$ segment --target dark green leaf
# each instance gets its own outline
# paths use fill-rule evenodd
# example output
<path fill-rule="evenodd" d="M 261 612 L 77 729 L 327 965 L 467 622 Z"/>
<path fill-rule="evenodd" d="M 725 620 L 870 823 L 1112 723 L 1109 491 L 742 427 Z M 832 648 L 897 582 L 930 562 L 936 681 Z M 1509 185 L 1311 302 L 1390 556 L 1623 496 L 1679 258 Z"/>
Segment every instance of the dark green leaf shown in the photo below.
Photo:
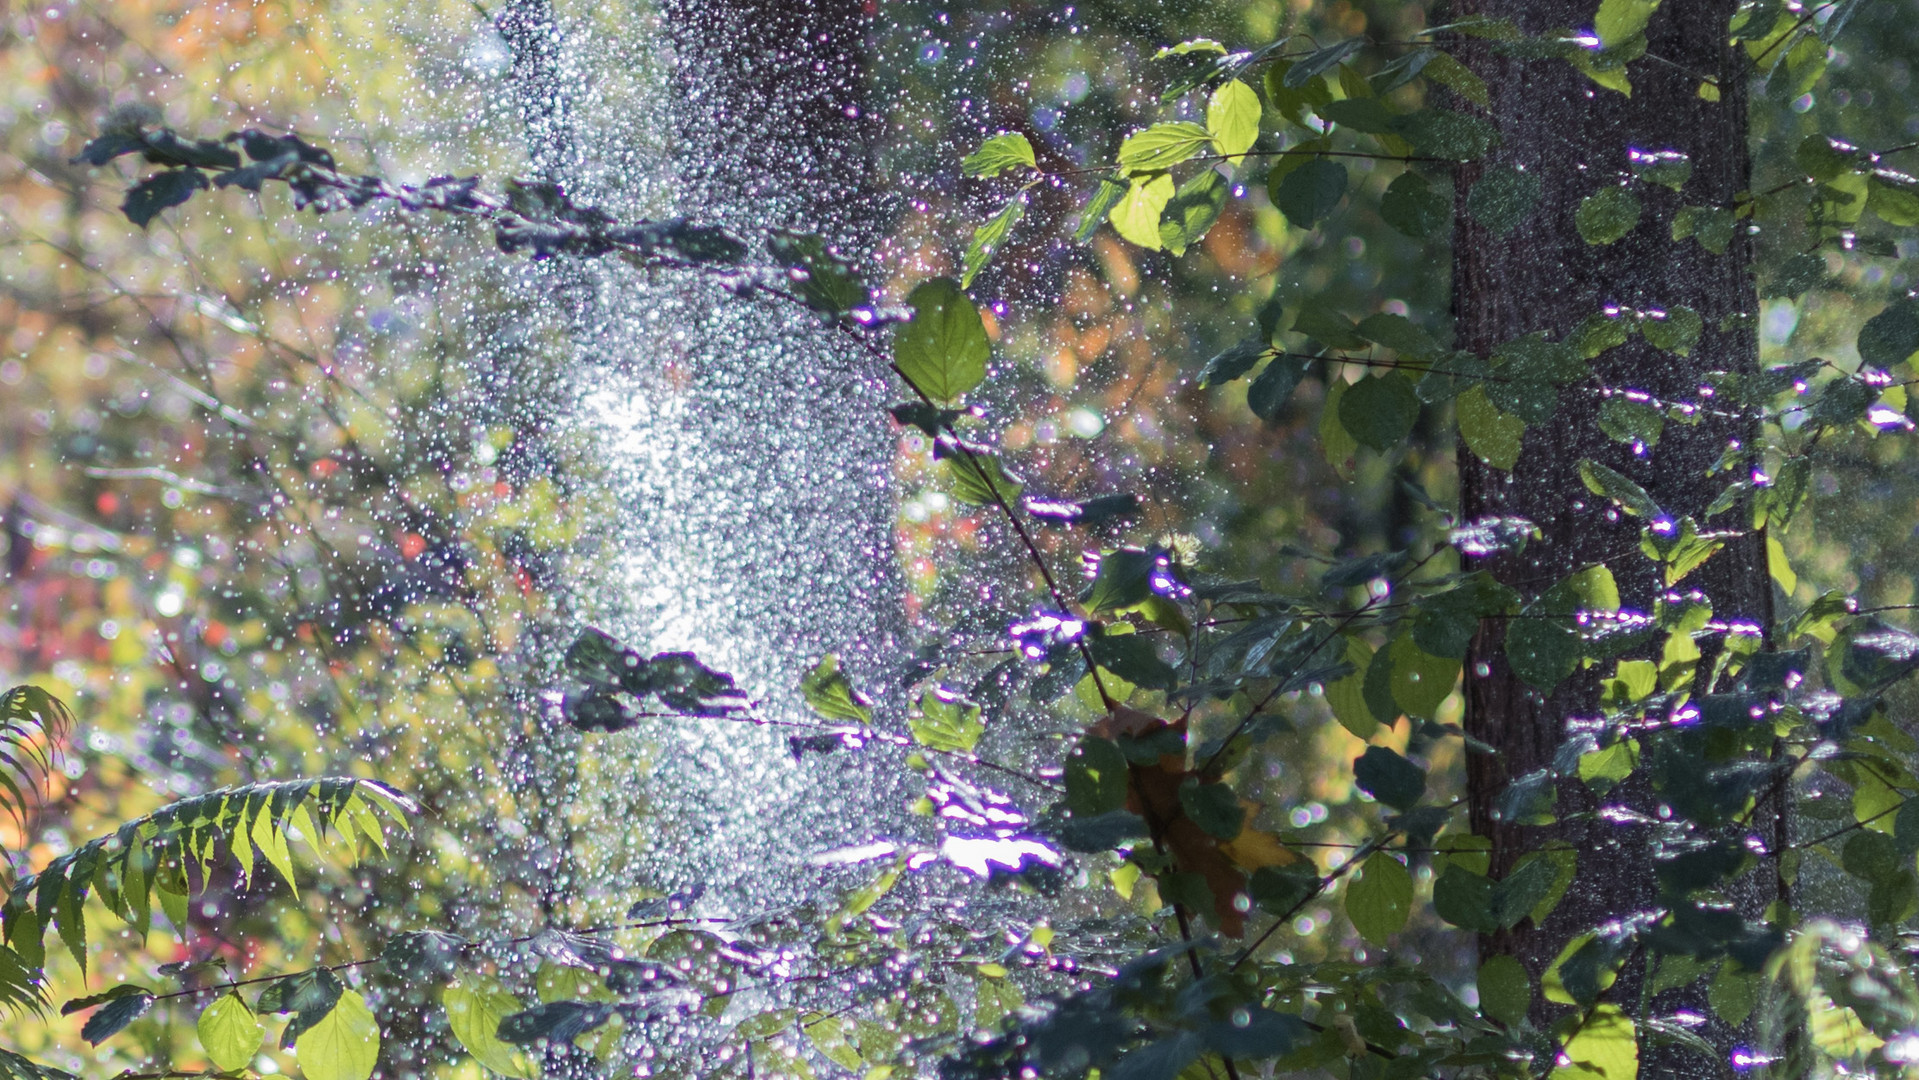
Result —
<path fill-rule="evenodd" d="M 122 986 L 113 991 L 81 1028 L 81 1037 L 95 1046 L 116 1034 L 150 1010 L 155 999 L 151 992 L 139 987 Z M 76 1003 L 69 1003 L 63 1012 L 73 1011 Z"/>
<path fill-rule="evenodd" d="M 436 980 L 450 976 L 458 970 L 460 960 L 469 946 L 465 940 L 455 935 L 439 931 L 423 930 L 398 934 L 388 940 L 381 953 L 381 961 L 388 971 L 402 978 Z"/>
<path fill-rule="evenodd" d="M 1493 815 L 1496 820 L 1513 824 L 1530 825 L 1552 824 L 1555 819 L 1556 790 L 1551 770 L 1541 769 L 1524 775 L 1508 784 L 1500 793 L 1496 800 Z"/>
<path fill-rule="evenodd" d="M 1649 405 L 1618 395 L 1604 398 L 1599 409 L 1598 424 L 1602 432 L 1616 441 L 1650 448 L 1657 445 L 1664 429 L 1665 419 L 1663 413 Z"/>
<path fill-rule="evenodd" d="M 1090 736 L 1083 739 L 1067 759 L 1064 768 L 1064 780 L 1067 806 L 1076 817 L 1091 817 L 1122 809 L 1126 800 L 1128 764 L 1125 757 L 1113 741 Z"/>
<path fill-rule="evenodd" d="M 1263 356 L 1272 351 L 1270 344 L 1256 337 L 1246 339 L 1210 358 L 1201 371 L 1198 382 L 1201 387 L 1211 387 L 1235 380 L 1251 370 Z"/>
<path fill-rule="evenodd" d="M 1333 211 L 1344 196 L 1349 181 L 1345 165 L 1327 158 L 1314 158 L 1288 173 L 1280 183 L 1276 195 L 1276 205 L 1295 227 L 1310 230 L 1324 217 Z"/>
<path fill-rule="evenodd" d="M 1226 179 L 1213 169 L 1204 169 L 1184 182 L 1163 211 L 1159 211 L 1159 244 L 1176 255 L 1182 255 L 1202 238 L 1219 218 L 1219 212 L 1226 207 Z"/>
<path fill-rule="evenodd" d="M 87 142 L 79 153 L 70 159 L 70 164 L 104 165 L 121 156 L 143 150 L 147 144 L 139 132 L 106 132 Z"/>
<path fill-rule="evenodd" d="M 1579 475 L 1589 491 L 1612 500 L 1628 513 L 1651 521 L 1662 518 L 1662 511 L 1643 488 L 1622 474 L 1598 462 L 1587 459 L 1579 462 Z"/>
<path fill-rule="evenodd" d="M 1152 593 L 1151 580 L 1159 559 L 1155 554 L 1136 548 L 1121 548 L 1101 556 L 1096 574 L 1081 599 L 1090 612 L 1099 613 L 1119 610 L 1142 602 Z"/>
<path fill-rule="evenodd" d="M 1416 238 L 1425 238 L 1441 230 L 1450 218 L 1451 203 L 1446 197 L 1434 191 L 1424 178 L 1408 170 L 1400 174 L 1388 187 L 1381 201 L 1381 215 L 1388 225 L 1405 235 Z"/>
<path fill-rule="evenodd" d="M 194 192 L 209 187 L 206 175 L 196 168 L 181 168 L 155 174 L 128 190 L 121 208 L 130 221 L 143 228 L 147 227 L 151 220 L 165 209 L 188 202 Z"/>
<path fill-rule="evenodd" d="M 1133 494 L 1113 494 L 1077 501 L 1041 500 L 1029 497 L 1024 502 L 1025 510 L 1037 520 L 1050 524 L 1096 525 L 1116 519 L 1135 516 L 1140 508 L 1140 500 Z"/>
<path fill-rule="evenodd" d="M 1316 111 L 1325 120 L 1356 131 L 1371 134 L 1391 134 L 1394 115 L 1377 97 L 1349 98 L 1329 102 L 1318 107 Z"/>
<path fill-rule="evenodd" d="M 1186 816 L 1208 834 L 1220 840 L 1231 840 L 1239 835 L 1244 826 L 1245 812 L 1239 801 L 1238 795 L 1230 785 L 1221 783 L 1202 783 L 1195 777 L 1188 777 L 1179 788 L 1179 799 Z"/>
<path fill-rule="evenodd" d="M 1510 1027 L 1520 1025 L 1525 1019 L 1530 1007 L 1532 996 L 1531 980 L 1523 964 L 1512 955 L 1498 954 L 1487 959 L 1479 968 L 1477 979 L 1481 1008 L 1486 1016 Z"/>
<path fill-rule="evenodd" d="M 1394 118 L 1394 132 L 1406 139 L 1418 155 L 1454 161 L 1469 161 L 1482 156 L 1498 143 L 1498 133 L 1491 123 L 1478 117 L 1443 109 L 1429 108 Z"/>
<path fill-rule="evenodd" d="M 1313 1041 L 1316 1032 L 1299 1017 L 1262 1008 L 1236 1010 L 1230 1019 L 1214 1023 L 1204 1031 L 1208 1049 L 1226 1058 L 1245 1060 L 1284 1057 Z"/>
<path fill-rule="evenodd" d="M 1101 634 L 1087 638 L 1087 643 L 1096 663 L 1135 685 L 1151 689 L 1170 690 L 1177 685 L 1177 672 L 1159 656 L 1150 638 L 1138 634 L 1122 635 Z"/>
<path fill-rule="evenodd" d="M 1422 329 L 1404 316 L 1387 313 L 1377 313 L 1360 320 L 1355 332 L 1369 340 L 1410 358 L 1425 358 L 1435 356 L 1444 350 Z"/>
<path fill-rule="evenodd" d="M 1542 186 L 1538 174 L 1496 164 L 1487 168 L 1468 194 L 1467 212 L 1496 236 L 1503 236 L 1509 233 L 1531 214 L 1540 197 Z"/>
<path fill-rule="evenodd" d="M 1857 337 L 1857 348 L 1862 361 L 1873 366 L 1889 369 L 1902 363 L 1919 349 L 1919 302 L 1901 298 L 1893 301 L 1863 325 Z M 1824 264 L 1821 260 L 1820 270 L 1823 277 Z"/>
<path fill-rule="evenodd" d="M 1490 933 L 1498 929 L 1498 922 L 1493 909 L 1495 885 L 1490 879 L 1450 861 L 1433 885 L 1433 903 L 1435 912 L 1444 920 L 1463 929 L 1479 933 Z"/>
<path fill-rule="evenodd" d="M 1658 151 L 1646 151 L 1632 150 L 1629 154 L 1629 164 L 1635 176 L 1642 181 L 1667 187 L 1678 192 L 1692 176 L 1693 164 L 1689 156 L 1682 152 L 1674 150 Z"/>
<path fill-rule="evenodd" d="M 1358 51 L 1364 43 L 1364 38 L 1354 37 L 1320 49 L 1291 65 L 1284 73 L 1283 80 L 1285 87 L 1298 90 L 1310 80 L 1327 72 Z"/>
<path fill-rule="evenodd" d="M 1426 771 L 1389 748 L 1370 745 L 1354 764 L 1355 783 L 1359 788 L 1385 804 L 1403 812 L 1411 809 L 1424 794 L 1427 782 Z"/>
<path fill-rule="evenodd" d="M 1793 256 L 1779 267 L 1764 293 L 1766 297 L 1796 297 L 1810 289 L 1822 286 L 1830 279 L 1827 265 L 1823 257 L 1812 253 L 1801 253 Z"/>
<path fill-rule="evenodd" d="M 1130 191 L 1128 184 L 1104 177 L 1081 215 L 1074 232 L 1075 239 L 1082 242 L 1090 239 L 1101 223 L 1107 220 L 1109 214 Z"/>
<path fill-rule="evenodd" d="M 794 290 L 808 306 L 830 318 L 836 318 L 870 303 L 870 295 L 850 260 L 829 247 L 821 236 L 788 230 L 774 230 L 768 236 L 766 243 L 769 252 L 777 263 L 786 268 Z"/>
<path fill-rule="evenodd" d="M 1358 334 L 1356 326 L 1343 315 L 1317 303 L 1306 303 L 1301 306 L 1290 330 L 1305 335 L 1329 347 L 1343 349 L 1359 349 L 1367 346 L 1367 340 Z"/>
<path fill-rule="evenodd" d="M 612 1017 L 615 1010 L 612 1004 L 582 1001 L 555 1001 L 503 1017 L 496 1032 L 499 1039 L 517 1045 L 528 1046 L 540 1043 L 567 1044 L 579 1035 L 599 1027 Z"/>
<path fill-rule="evenodd" d="M 1363 379 L 1351 386 L 1340 402 L 1339 419 L 1352 436 L 1363 445 L 1384 452 L 1399 444 L 1412 430 L 1419 417 L 1420 404 L 1411 379 L 1398 372 L 1389 372 L 1383 375 Z"/>
<path fill-rule="evenodd" d="M 1299 357 L 1277 356 L 1248 386 L 1247 405 L 1256 416 L 1269 423 L 1275 422 L 1281 409 L 1299 384 L 1308 368 L 1310 361 Z"/>

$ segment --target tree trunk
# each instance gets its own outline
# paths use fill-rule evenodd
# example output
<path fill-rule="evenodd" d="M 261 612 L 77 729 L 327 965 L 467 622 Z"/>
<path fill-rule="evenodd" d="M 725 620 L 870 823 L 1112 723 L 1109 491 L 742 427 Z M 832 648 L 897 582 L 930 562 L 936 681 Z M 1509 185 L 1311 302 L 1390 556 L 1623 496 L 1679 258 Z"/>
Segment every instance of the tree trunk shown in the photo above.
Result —
<path fill-rule="evenodd" d="M 1591 458 L 1639 482 L 1669 515 L 1699 519 L 1729 478 L 1706 475 L 1731 441 L 1751 442 L 1758 432 L 1754 421 L 1709 412 L 1696 426 L 1669 424 L 1655 447 L 1637 455 L 1597 427 L 1598 387 L 1642 390 L 1667 401 L 1698 401 L 1705 372 L 1754 368 L 1758 345 L 1749 315 L 1756 310 L 1749 239 L 1742 228 L 1723 257 L 1669 237 L 1671 217 L 1682 204 L 1728 206 L 1748 187 L 1746 64 L 1726 32 L 1737 0 L 1693 0 L 1665 5 L 1650 20 L 1648 56 L 1630 64 L 1631 97 L 1599 87 L 1564 61 L 1525 61 L 1498 55 L 1488 42 L 1469 41 L 1460 54 L 1491 88 L 1490 113 L 1502 139 L 1488 159 L 1458 170 L 1453 291 L 1459 347 L 1485 357 L 1499 344 L 1538 331 L 1560 340 L 1581 320 L 1610 306 L 1646 311 L 1690 307 L 1704 319 L 1704 333 L 1687 358 L 1656 350 L 1639 337 L 1598 357 L 1593 380 L 1563 390 L 1552 422 L 1527 428 L 1518 464 L 1510 474 L 1483 463 L 1462 445 L 1459 455 L 1463 515 L 1519 515 L 1535 522 L 1544 535 L 1522 552 L 1479 562 L 1530 599 L 1581 566 L 1605 562 L 1617 577 L 1624 609 L 1648 613 L 1664 585 L 1638 547 L 1643 520 L 1619 515 L 1582 485 L 1577 464 Z M 1485 621 L 1466 660 L 1466 730 L 1499 752 L 1468 757 L 1472 831 L 1492 839 L 1492 872 L 1502 877 L 1520 856 L 1554 839 L 1571 843 L 1580 862 L 1575 882 L 1543 926 L 1528 921 L 1482 940 L 1482 951 L 1519 957 L 1536 981 L 1572 937 L 1599 924 L 1657 906 L 1650 830 L 1589 815 L 1599 805 L 1577 779 L 1559 782 L 1558 825 L 1531 828 L 1494 820 L 1494 802 L 1510 780 L 1550 765 L 1571 716 L 1596 716 L 1600 667 L 1577 673 L 1546 696 L 1516 677 L 1503 654 L 1504 624 Z M 1614 245 L 1588 246 L 1573 225 L 1580 200 L 1628 175 L 1628 149 L 1686 152 L 1695 168 L 1682 193 L 1647 184 L 1634 185 L 1646 206 L 1637 228 Z M 1734 539 L 1677 587 L 1707 594 L 1718 620 L 1742 619 L 1768 627 L 1772 597 L 1762 535 Z M 1496 237 L 1465 213 L 1467 193 L 1486 167 L 1504 164 L 1535 173 L 1543 183 L 1541 203 L 1518 230 Z M 1512 18 L 1530 35 L 1594 25 L 1594 0 L 1460 0 L 1454 14 Z M 1638 1013 L 1644 964 L 1635 958 L 1608 997 L 1630 1013 Z M 1606 799 L 1657 817 L 1653 794 L 1636 778 Z M 1560 1010 L 1536 995 L 1533 1020 L 1544 1025 Z M 1709 102 L 1696 92 L 1703 76 L 1714 77 L 1723 97 Z"/>

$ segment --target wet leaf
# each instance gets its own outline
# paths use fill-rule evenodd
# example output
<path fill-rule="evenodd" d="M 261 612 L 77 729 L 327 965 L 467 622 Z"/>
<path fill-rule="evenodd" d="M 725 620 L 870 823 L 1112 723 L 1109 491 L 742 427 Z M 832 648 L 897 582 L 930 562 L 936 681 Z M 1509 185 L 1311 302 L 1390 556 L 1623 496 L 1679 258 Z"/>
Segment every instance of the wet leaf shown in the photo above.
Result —
<path fill-rule="evenodd" d="M 1014 197 L 994 216 L 975 230 L 962 257 L 963 273 L 960 282 L 961 288 L 970 288 L 975 277 L 987 266 L 1013 228 L 1023 216 L 1026 208 L 1026 195 L 1022 192 Z M 1094 229 L 1104 216 L 1106 210 L 1100 210 L 1100 218 L 1093 222 Z"/>
<path fill-rule="evenodd" d="M 986 139 L 979 148 L 962 160 L 962 168 L 966 175 L 976 177 L 996 177 L 1005 169 L 1023 167 L 1037 169 L 1033 147 L 1025 134 L 1013 132 L 999 134 Z"/>
<path fill-rule="evenodd" d="M 1210 358 L 1199 375 L 1198 384 L 1202 387 L 1211 387 L 1235 380 L 1247 373 L 1265 356 L 1273 350 L 1269 343 L 1255 337 L 1248 338 Z"/>
<path fill-rule="evenodd" d="M 482 1065 L 493 1073 L 516 1080 L 529 1080 L 538 1075 L 537 1067 L 517 1048 L 501 1040 L 497 1033 L 502 1020 L 523 1010 L 521 1003 L 492 980 L 479 980 L 446 988 L 442 996 L 450 1030 L 461 1045 Z"/>
<path fill-rule="evenodd" d="M 1141 174 L 1161 173 L 1199 153 L 1208 143 L 1210 136 L 1205 128 L 1190 122 L 1177 121 L 1157 124 L 1135 133 L 1124 140 L 1115 159 L 1123 175 L 1137 176 Z"/>
<path fill-rule="evenodd" d="M 801 679 L 800 688 L 804 700 L 814 712 L 830 720 L 868 723 L 871 719 L 870 700 L 858 691 L 841 669 L 839 656 L 830 653 L 823 656 L 817 665 Z"/>
<path fill-rule="evenodd" d="M 128 190 L 121 207 L 122 211 L 132 223 L 145 229 L 154 217 L 164 210 L 187 202 L 195 192 L 210 187 L 206 174 L 195 168 L 182 168 L 165 171 L 149 177 Z"/>
<path fill-rule="evenodd" d="M 1389 748 L 1370 745 L 1353 766 L 1356 785 L 1382 803 L 1403 812 L 1411 809 L 1424 794 L 1428 782 L 1425 770 Z"/>
<path fill-rule="evenodd" d="M 1482 386 L 1475 386 L 1458 396 L 1457 413 L 1460 432 L 1469 449 L 1484 462 L 1502 470 L 1511 470 L 1516 464 L 1521 452 L 1525 421 L 1502 411 L 1488 399 Z"/>
<path fill-rule="evenodd" d="M 1508 234 L 1530 215 L 1537 204 L 1542 190 L 1542 184 L 1537 174 L 1502 165 L 1496 165 L 1487 168 L 1468 194 L 1467 207 L 1469 214 L 1497 237 Z"/>
<path fill-rule="evenodd" d="M 1176 192 L 1170 174 L 1162 172 L 1135 177 L 1125 194 L 1111 209 L 1111 220 L 1116 232 L 1124 238 L 1141 247 L 1153 250 L 1161 250 L 1160 222 L 1163 211 Z"/>
<path fill-rule="evenodd" d="M 1395 178 L 1382 197 L 1380 212 L 1387 224 L 1401 233 L 1414 238 L 1426 238 L 1443 229 L 1451 217 L 1451 201 L 1434 190 L 1424 178 L 1408 170 Z"/>
<path fill-rule="evenodd" d="M 1899 297 L 1862 325 L 1857 338 L 1857 348 L 1862 361 L 1869 365 L 1890 369 L 1903 363 L 1915 352 L 1919 352 L 1919 302 Z M 1820 268 L 1823 277 L 1824 265 L 1821 261 Z"/>
<path fill-rule="evenodd" d="M 1227 199 L 1228 186 L 1224 178 L 1214 169 L 1206 169 L 1196 174 L 1180 187 L 1162 212 L 1159 228 L 1162 246 L 1177 257 L 1202 239 L 1218 219 Z"/>
<path fill-rule="evenodd" d="M 303 1076 L 310 1080 L 368 1080 L 379 1058 L 380 1036 L 378 1025 L 362 997 L 354 991 L 345 991 L 325 1016 L 303 1030 L 295 1041 L 295 1053 Z"/>
<path fill-rule="evenodd" d="M 1481 1009 L 1486 1016 L 1510 1027 L 1525 1021 L 1532 999 L 1531 981 L 1523 965 L 1516 957 L 1499 953 L 1487 959 L 1479 968 L 1477 979 Z"/>
<path fill-rule="evenodd" d="M 1276 422 L 1279 413 L 1308 370 L 1310 361 L 1302 358 L 1282 355 L 1275 358 L 1248 387 L 1247 400 L 1248 407 L 1257 417 L 1269 423 Z"/>
<path fill-rule="evenodd" d="M 1575 214 L 1575 227 L 1587 244 L 1597 246 L 1609 245 L 1622 239 L 1637 226 L 1642 210 L 1640 199 L 1626 188 L 1616 186 L 1605 188 L 1583 200 Z"/>
<path fill-rule="evenodd" d="M 921 716 L 909 720 L 908 725 L 915 741 L 934 750 L 962 753 L 971 753 L 984 731 L 980 706 L 942 687 L 934 687 L 925 691 L 919 704 Z"/>
<path fill-rule="evenodd" d="M 984 379 L 991 349 L 979 311 L 957 282 L 942 278 L 921 283 L 909 296 L 907 303 L 914 313 L 913 319 L 894 332 L 894 362 L 908 383 L 935 400 L 950 401 L 970 391 Z"/>
<path fill-rule="evenodd" d="M 1411 876 L 1407 869 L 1389 854 L 1380 852 L 1367 857 L 1358 877 L 1347 886 L 1344 903 L 1346 914 L 1357 932 L 1369 942 L 1382 945 L 1405 926 L 1410 914 L 1413 889 Z"/>
<path fill-rule="evenodd" d="M 1410 434 L 1420 415 L 1420 397 L 1412 389 L 1412 381 L 1398 372 L 1388 372 L 1360 380 L 1347 389 L 1339 401 L 1339 423 L 1364 446 L 1384 452 L 1394 448 Z"/>

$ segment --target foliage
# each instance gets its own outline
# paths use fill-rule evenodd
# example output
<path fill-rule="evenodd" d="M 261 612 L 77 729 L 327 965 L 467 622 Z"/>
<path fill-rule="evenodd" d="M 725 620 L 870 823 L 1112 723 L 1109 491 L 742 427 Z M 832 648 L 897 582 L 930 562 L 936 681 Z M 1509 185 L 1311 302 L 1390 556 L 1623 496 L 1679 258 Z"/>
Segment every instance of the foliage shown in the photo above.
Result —
<path fill-rule="evenodd" d="M 913 398 L 891 414 L 922 440 L 953 499 L 998 524 L 1027 566 L 1021 614 L 989 635 L 1017 652 L 984 660 L 948 628 L 906 668 L 913 707 L 876 703 L 827 655 L 799 683 L 820 721 L 791 742 L 795 757 L 895 747 L 923 789 L 930 836 L 823 855 L 824 865 L 882 865 L 829 910 L 730 924 L 671 918 L 481 942 L 430 930 L 392 936 L 376 961 L 407 980 L 438 986 L 452 1036 L 501 1075 L 580 1069 L 650 1023 L 709 1024 L 755 1075 L 755 1045 L 773 1071 L 884 1070 L 936 1059 L 944 1077 L 1237 1075 L 1241 1067 L 1354 1075 L 1634 1076 L 1657 1054 L 1723 1056 L 1733 1030 L 1748 1061 L 1787 1074 L 1904 1067 L 1919 999 L 1894 943 L 1915 915 L 1915 743 L 1902 726 L 1919 639 L 1893 621 L 1911 604 L 1800 590 L 1793 564 L 1821 448 L 1878 454 L 1909 430 L 1919 319 L 1897 294 L 1844 342 L 1860 360 L 1707 367 L 1697 398 L 1671 401 L 1607 380 L 1605 354 L 1630 342 L 1690 359 L 1709 327 L 1686 306 L 1608 307 L 1562 335 L 1529 334 L 1479 353 L 1447 345 L 1437 316 L 1338 290 L 1273 292 L 1209 354 L 1196 384 L 1216 394 L 1242 380 L 1253 417 L 1274 426 L 1309 410 L 1329 469 L 1395 476 L 1412 522 L 1372 550 L 1282 549 L 1287 573 L 1254 580 L 1189 537 L 1125 524 L 1153 506 L 1143 492 L 1038 499 L 1007 433 L 980 420 L 996 402 L 993 334 L 969 292 L 1027 225 L 1029 200 L 1067 182 L 1022 132 L 991 135 L 960 163 L 969 177 L 1021 186 L 971 235 L 958 277 L 917 282 L 896 307 L 820 237 L 776 229 L 744 237 L 684 222 L 622 222 L 549 184 L 395 183 L 340 172 L 330 151 L 253 129 L 201 141 L 134 115 L 103 131 L 79 156 L 94 166 L 135 154 L 161 169 L 131 187 L 122 209 L 142 229 L 204 192 L 286 183 L 296 205 L 326 212 L 380 203 L 489 221 L 499 249 L 548 259 L 627 255 L 646 266 L 724 277 L 743 296 L 800 305 L 890 367 Z M 1447 184 L 1500 148 L 1484 80 L 1453 54 L 1470 39 L 1520 63 L 1570 65 L 1600 94 L 1630 94 L 1659 4 L 1604 0 L 1590 38 L 1481 19 L 1422 32 L 1411 44 L 1285 34 L 1245 53 L 1202 38 L 1166 47 L 1168 112 L 1113 145 L 1106 174 L 1085 182 L 1078 237 L 1161 260 L 1234 245 L 1232 229 L 1255 213 L 1295 240 L 1369 214 L 1405 244 L 1444 232 Z M 1726 259 L 1740 221 L 1779 223 L 1805 246 L 1764 274 L 1782 297 L 1816 289 L 1914 224 L 1911 180 L 1873 152 L 1819 129 L 1793 142 L 1786 179 L 1721 206 L 1681 205 L 1692 163 L 1637 149 L 1576 204 L 1549 198 L 1523 168 L 1487 166 L 1455 202 L 1491 234 L 1517 237 L 1539 214 L 1562 213 L 1594 249 L 1611 249 L 1666 212 L 1671 240 Z M 50 923 L 84 970 L 88 895 L 144 930 L 149 892 L 179 904 L 220 853 L 248 879 L 257 855 L 294 886 L 287 836 L 384 839 L 364 801 L 396 798 L 373 781 L 323 780 L 230 787 L 137 818 L 14 884 L 6 909 L 7 955 L 35 968 Z M 1497 753 L 1459 728 L 1461 675 L 1480 657 L 1501 662 L 1543 696 L 1573 680 L 1592 689 L 1546 768 L 1510 778 L 1486 810 L 1499 829 L 1545 828 L 1571 815 L 1638 815 L 1651 834 L 1652 902 L 1586 927 L 1539 973 L 1496 951 L 1466 975 L 1410 959 L 1555 918 L 1585 851 L 1543 843 L 1497 871 L 1451 775 L 1464 755 Z M 1508 516 L 1462 521 L 1403 468 L 1450 418 L 1471 457 L 1511 473 L 1572 401 L 1586 401 L 1603 435 L 1640 453 L 1727 410 L 1765 436 L 1700 467 L 1720 495 L 1695 517 L 1602 461 L 1571 461 L 1587 499 L 1638 527 L 1638 547 L 1547 580 L 1506 582 L 1486 570 L 1561 525 Z M 558 713 L 595 736 L 688 717 L 763 724 L 732 679 L 684 653 L 648 656 L 590 628 L 565 652 Z M 253 1008 L 224 982 L 197 1029 L 217 1067 L 246 1068 L 267 1011 L 290 1016 L 285 1039 L 315 1080 L 359 1080 L 375 1069 L 382 1040 L 367 998 L 336 975 L 371 958 L 276 976 Z M 1758 92 L 1788 103 L 1813 92 L 1859 2 L 1745 5 L 1730 26 Z M 887 908 L 918 875 L 954 872 L 1116 914 L 1079 935 L 1037 921 L 987 946 L 985 928 L 901 923 Z M 1326 738 L 1352 791 L 1335 832 L 1305 801 L 1268 815 L 1261 768 L 1302 737 Z M 1717 616 L 1700 569 L 1757 536 L 1792 614 L 1764 627 Z M 995 727 L 1017 706 L 1049 715 L 1067 745 L 1036 768 L 999 758 Z M 164 995 L 128 985 L 71 1003 L 96 1043 L 136 1023 Z M 1845 926 L 1788 897 L 1805 880 L 1861 894 Z M 1086 587 L 1070 591 L 1053 565 L 1062 549 L 1084 554 Z M 1770 881 L 1781 902 L 1758 912 L 1735 903 L 1754 881 Z M 1758 836 L 1761 818 L 1802 819 L 1812 827 Z M 1631 610 L 1623 595 L 1655 582 L 1650 610 Z M 1682 992 L 1714 1014 L 1666 1008 Z"/>

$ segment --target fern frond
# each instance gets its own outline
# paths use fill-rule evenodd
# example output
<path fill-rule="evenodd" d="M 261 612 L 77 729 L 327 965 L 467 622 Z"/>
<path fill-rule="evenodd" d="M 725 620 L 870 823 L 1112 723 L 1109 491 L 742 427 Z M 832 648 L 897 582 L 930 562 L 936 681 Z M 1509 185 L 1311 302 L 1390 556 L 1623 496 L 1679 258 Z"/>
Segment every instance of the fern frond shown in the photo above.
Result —
<path fill-rule="evenodd" d="M 72 728 L 73 715 L 64 703 L 38 687 L 21 685 L 0 693 L 0 806 L 17 821 L 24 822 L 27 805 L 26 790 L 41 787 L 47 774 L 52 771 L 57 747 Z"/>
<path fill-rule="evenodd" d="M 79 1080 L 73 1074 L 37 1063 L 15 1052 L 0 1048 L 0 1080 Z"/>
<path fill-rule="evenodd" d="M 386 838 L 382 814 L 403 828 L 418 808 L 407 795 L 374 780 L 335 777 L 237 786 L 183 800 L 123 824 L 114 834 L 96 839 L 52 861 L 43 871 L 17 881 L 0 910 L 5 942 L 32 970 L 44 966 L 44 931 L 51 924 L 85 972 L 86 931 L 82 905 L 91 894 L 144 937 L 150 922 L 152 895 L 158 891 L 164 909 L 179 922 L 196 883 L 203 888 L 222 846 L 249 883 L 261 859 L 297 894 L 290 841 L 297 837 L 316 850 L 330 835 L 350 859 L 357 857 L 357 838 L 363 836 L 385 852 Z"/>

